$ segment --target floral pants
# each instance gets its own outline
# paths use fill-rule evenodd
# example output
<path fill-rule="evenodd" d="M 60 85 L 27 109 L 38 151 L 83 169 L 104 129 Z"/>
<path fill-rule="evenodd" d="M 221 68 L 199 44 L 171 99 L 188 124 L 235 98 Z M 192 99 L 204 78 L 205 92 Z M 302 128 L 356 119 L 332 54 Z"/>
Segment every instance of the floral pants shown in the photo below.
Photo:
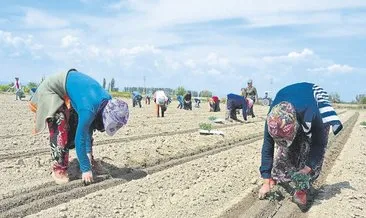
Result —
<path fill-rule="evenodd" d="M 59 108 L 54 117 L 47 120 L 48 124 L 49 132 L 50 136 L 51 156 L 54 162 L 52 167 L 54 171 L 57 170 L 67 170 L 68 166 L 69 158 L 69 149 L 73 149 L 75 146 L 74 142 L 77 124 L 78 117 L 76 111 L 72 109 L 69 109 L 64 105 Z"/>
<path fill-rule="evenodd" d="M 309 155 L 311 142 L 309 138 L 304 134 L 300 135 L 302 136 L 297 137 L 293 143 L 290 147 L 278 146 L 277 154 L 274 159 L 274 162 L 272 170 L 272 175 L 273 179 L 280 183 L 291 182 L 291 172 L 296 172 L 304 168 Z M 321 160 L 318 165 L 314 168 L 310 174 L 310 183 L 316 180 L 320 174 L 324 158 L 324 154 Z M 328 125 L 324 125 L 324 134 L 323 136 L 326 143 L 328 140 L 329 128 L 331 127 Z"/>

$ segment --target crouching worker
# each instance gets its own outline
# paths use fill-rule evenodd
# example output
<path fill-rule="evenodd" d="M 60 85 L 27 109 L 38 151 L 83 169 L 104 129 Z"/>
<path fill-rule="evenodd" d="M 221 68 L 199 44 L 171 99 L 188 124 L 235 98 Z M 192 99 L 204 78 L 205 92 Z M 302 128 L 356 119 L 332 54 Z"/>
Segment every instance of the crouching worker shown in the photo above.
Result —
<path fill-rule="evenodd" d="M 164 117 L 164 114 L 167 109 L 167 106 L 168 98 L 163 90 L 159 90 L 154 93 L 154 101 L 156 104 L 156 109 L 157 117 L 160 117 L 160 110 L 161 112 L 161 116 Z"/>
<path fill-rule="evenodd" d="M 189 91 L 184 95 L 183 99 L 184 97 L 184 109 L 187 110 L 192 110 L 192 96 L 190 91 Z"/>
<path fill-rule="evenodd" d="M 213 97 L 209 99 L 209 111 L 212 112 L 219 112 L 220 110 L 220 101 L 218 97 L 216 96 L 211 96 Z"/>
<path fill-rule="evenodd" d="M 140 109 L 142 107 L 141 102 L 143 98 L 141 94 L 137 91 L 133 91 L 132 93 L 133 107 L 136 107 L 134 106 L 139 105 Z"/>
<path fill-rule="evenodd" d="M 45 79 L 37 89 L 30 101 L 30 107 L 32 111 L 36 113 L 35 128 L 35 133 L 39 133 L 44 130 L 47 124 L 49 130 L 50 136 L 51 156 L 53 160 L 52 171 L 52 176 L 57 184 L 67 183 L 69 179 L 68 173 L 69 149 L 76 147 L 76 152 L 82 174 L 82 181 L 86 184 L 93 182 L 94 160 L 92 150 L 93 136 L 92 138 L 93 130 L 104 131 L 111 136 L 115 134 L 122 126 L 126 125 L 129 115 L 128 105 L 124 101 L 117 99 L 112 99 L 110 95 L 105 91 L 97 81 L 86 75 L 71 68 L 67 73 L 62 73 L 51 76 Z"/>
<path fill-rule="evenodd" d="M 262 149 L 262 157 L 260 171 L 263 181 L 263 185 L 259 192 L 259 197 L 264 199 L 276 183 L 281 184 L 292 182 L 296 183 L 293 201 L 301 207 L 306 206 L 307 203 L 308 191 L 312 182 L 317 179 L 321 171 L 326 147 L 328 142 L 328 137 L 330 126 L 332 126 L 333 133 L 336 134 L 342 129 L 342 125 L 336 113 L 328 101 L 328 94 L 320 87 L 310 83 L 298 83 L 286 87 L 280 90 L 276 96 L 270 108 L 270 112 L 267 116 L 264 132 L 264 141 Z M 276 154 L 274 154 L 274 146 L 276 143 L 278 148 Z M 297 187 L 303 187 L 301 190 Z"/>
<path fill-rule="evenodd" d="M 236 110 L 239 109 L 243 110 L 242 111 L 242 115 L 244 120 L 247 121 L 247 117 L 248 109 L 252 107 L 253 103 L 254 102 L 249 99 L 239 95 L 233 94 L 232 93 L 227 95 L 227 103 L 226 120 L 230 120 L 231 119 L 237 121 L 238 121 L 237 116 Z"/>

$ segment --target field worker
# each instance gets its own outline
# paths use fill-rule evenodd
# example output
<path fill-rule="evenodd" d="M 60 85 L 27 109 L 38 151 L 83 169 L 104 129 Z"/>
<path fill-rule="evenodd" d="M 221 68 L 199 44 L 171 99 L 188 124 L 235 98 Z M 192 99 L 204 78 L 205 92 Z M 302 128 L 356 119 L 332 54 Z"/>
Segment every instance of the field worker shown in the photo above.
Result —
<path fill-rule="evenodd" d="M 23 93 L 21 82 L 20 82 L 18 77 L 15 77 L 14 85 L 11 87 L 9 88 L 14 89 L 15 89 L 15 93 L 16 97 L 15 95 L 16 99 L 14 100 L 18 100 L 18 97 L 20 101 L 23 95 L 24 97 L 24 91 Z"/>
<path fill-rule="evenodd" d="M 151 93 L 150 92 L 146 94 L 145 99 L 145 103 L 146 105 L 150 105 L 151 97 Z"/>
<path fill-rule="evenodd" d="M 86 184 L 93 182 L 93 175 L 92 171 L 95 168 L 92 150 L 92 145 L 93 139 L 92 135 L 94 130 L 104 131 L 111 136 L 115 134 L 122 126 L 126 125 L 129 115 L 128 105 L 124 101 L 117 99 L 112 99 L 109 93 L 107 93 L 97 81 L 90 77 L 74 69 L 70 69 L 67 73 L 61 73 L 47 77 L 39 86 L 30 101 L 30 107 L 32 111 L 36 113 L 35 128 L 35 133 L 40 133 L 48 125 L 50 136 L 51 155 L 54 162 L 52 166 L 52 176 L 57 184 L 67 183 L 69 179 L 67 171 L 68 165 L 69 149 L 75 147 L 77 156 L 82 174 L 82 181 Z"/>
<path fill-rule="evenodd" d="M 250 78 L 247 83 L 247 87 L 242 90 L 242 94 L 244 97 L 252 99 L 254 103 L 258 101 L 258 94 L 256 89 L 253 85 L 253 82 Z M 253 107 L 251 107 L 249 113 L 247 114 L 252 116 L 253 119 L 255 117 L 253 109 Z"/>
<path fill-rule="evenodd" d="M 178 95 L 177 98 L 178 103 L 179 103 L 177 107 L 177 108 L 182 109 L 184 104 L 184 100 L 182 95 Z"/>
<path fill-rule="evenodd" d="M 274 184 L 279 184 L 293 181 L 298 184 L 308 184 L 309 187 L 301 190 L 295 190 L 293 197 L 294 202 L 301 206 L 307 205 L 307 194 L 311 184 L 319 176 L 323 163 L 325 150 L 327 145 L 330 126 L 332 126 L 333 133 L 336 134 L 342 129 L 342 125 L 336 113 L 328 101 L 328 94 L 319 86 L 309 83 L 298 83 L 286 87 L 280 90 L 277 94 L 271 106 L 266 120 L 264 132 L 264 140 L 262 150 L 262 157 L 260 171 L 263 181 L 263 185 L 259 192 L 259 197 L 264 198 L 270 191 Z M 274 145 L 277 144 L 278 148 L 276 155 L 274 155 Z M 300 183 L 296 178 L 307 178 Z"/>
<path fill-rule="evenodd" d="M 190 91 L 188 91 L 184 96 L 184 109 L 187 110 L 192 110 L 192 96 Z"/>
<path fill-rule="evenodd" d="M 212 96 L 209 100 L 209 111 L 212 112 L 219 112 L 220 110 L 220 101 L 218 97 L 216 96 Z"/>
<path fill-rule="evenodd" d="M 140 109 L 142 107 L 141 103 L 142 99 L 142 95 L 137 91 L 133 91 L 132 93 L 133 107 L 136 107 L 134 106 L 139 105 Z"/>
<path fill-rule="evenodd" d="M 163 90 L 159 90 L 154 93 L 154 101 L 156 104 L 156 109 L 157 117 L 160 117 L 160 110 L 161 112 L 161 116 L 164 117 L 164 113 L 167 109 L 167 106 L 168 98 Z"/>
<path fill-rule="evenodd" d="M 194 97 L 195 105 L 196 108 L 199 108 L 200 106 L 201 101 L 199 97 Z"/>
<path fill-rule="evenodd" d="M 238 121 L 237 116 L 236 110 L 239 109 L 243 110 L 242 111 L 242 115 L 244 120 L 247 121 L 247 110 L 252 106 L 247 104 L 250 103 L 245 97 L 231 93 L 227 95 L 227 103 L 226 120 L 228 120 L 232 119 Z"/>

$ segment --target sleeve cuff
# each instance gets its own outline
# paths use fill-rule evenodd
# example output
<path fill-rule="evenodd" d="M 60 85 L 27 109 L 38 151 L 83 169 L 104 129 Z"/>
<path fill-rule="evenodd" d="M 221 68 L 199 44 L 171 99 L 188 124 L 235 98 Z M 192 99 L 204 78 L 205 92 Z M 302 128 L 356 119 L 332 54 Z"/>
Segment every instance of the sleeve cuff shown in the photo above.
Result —
<path fill-rule="evenodd" d="M 262 172 L 261 175 L 262 178 L 265 179 L 270 179 L 271 177 L 271 173 L 266 172 Z"/>

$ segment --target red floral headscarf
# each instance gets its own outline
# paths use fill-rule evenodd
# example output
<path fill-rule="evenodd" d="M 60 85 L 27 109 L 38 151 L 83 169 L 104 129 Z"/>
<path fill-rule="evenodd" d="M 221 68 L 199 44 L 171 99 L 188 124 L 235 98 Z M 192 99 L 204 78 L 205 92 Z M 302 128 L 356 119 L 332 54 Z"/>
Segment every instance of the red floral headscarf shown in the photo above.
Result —
<path fill-rule="evenodd" d="M 294 107 L 291 103 L 283 101 L 273 107 L 267 117 L 268 132 L 272 137 L 277 144 L 283 146 L 289 147 L 292 143 L 297 133 L 299 125 L 296 116 L 296 112 Z"/>

